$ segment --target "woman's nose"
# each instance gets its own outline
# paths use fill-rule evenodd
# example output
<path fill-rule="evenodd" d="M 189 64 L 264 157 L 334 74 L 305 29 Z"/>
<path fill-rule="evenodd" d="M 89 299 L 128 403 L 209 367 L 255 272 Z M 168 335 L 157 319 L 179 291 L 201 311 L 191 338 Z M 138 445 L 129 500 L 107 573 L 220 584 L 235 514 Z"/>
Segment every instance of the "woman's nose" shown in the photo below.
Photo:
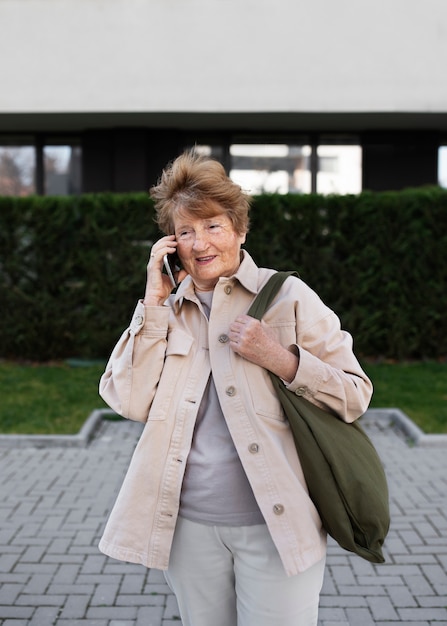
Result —
<path fill-rule="evenodd" d="M 200 250 L 204 249 L 207 245 L 208 242 L 205 231 L 200 231 L 198 232 L 196 231 L 193 244 L 193 248 L 196 250 Z"/>

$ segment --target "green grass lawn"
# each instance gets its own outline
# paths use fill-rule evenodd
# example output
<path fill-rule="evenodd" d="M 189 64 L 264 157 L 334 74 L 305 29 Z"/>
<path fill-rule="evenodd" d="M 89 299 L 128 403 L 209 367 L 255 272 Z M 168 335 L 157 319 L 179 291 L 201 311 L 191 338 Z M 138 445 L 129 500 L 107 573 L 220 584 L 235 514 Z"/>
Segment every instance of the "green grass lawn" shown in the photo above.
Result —
<path fill-rule="evenodd" d="M 73 434 L 78 432 L 92 410 L 106 406 L 98 394 L 98 381 L 104 369 L 104 363 L 93 364 L 81 367 L 75 367 L 65 363 L 31 365 L 2 361 L 0 365 L 0 434 Z M 405 413 L 426 433 L 447 433 L 447 363 L 429 362 L 407 363 L 379 363 L 367 362 L 362 365 L 373 381 L 375 390 L 371 408 L 398 407 Z"/>
<path fill-rule="evenodd" d="M 374 408 L 393 407 L 401 409 L 411 419 L 426 433 L 447 433 L 447 362 L 430 362 L 394 363 L 363 363 L 362 365 L 374 384 L 374 395 L 370 406 Z"/>
<path fill-rule="evenodd" d="M 78 432 L 92 411 L 106 406 L 98 394 L 98 381 L 104 369 L 104 364 L 96 364 L 84 367 L 73 367 L 64 363 L 44 365 L 24 365 L 11 362 L 0 362 L 0 434 L 74 434 Z"/>

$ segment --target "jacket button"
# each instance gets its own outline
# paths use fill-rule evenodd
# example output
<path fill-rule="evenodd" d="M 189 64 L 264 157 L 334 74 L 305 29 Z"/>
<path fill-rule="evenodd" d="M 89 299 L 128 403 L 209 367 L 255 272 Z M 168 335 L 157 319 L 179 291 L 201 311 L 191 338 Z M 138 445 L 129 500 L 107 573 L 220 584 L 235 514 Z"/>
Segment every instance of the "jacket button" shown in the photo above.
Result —
<path fill-rule="evenodd" d="M 229 338 L 226 334 L 221 334 L 218 339 L 220 343 L 224 343 L 228 342 Z"/>
<path fill-rule="evenodd" d="M 253 443 L 249 445 L 249 452 L 254 454 L 258 452 L 259 450 L 259 446 L 257 443 Z"/>
<path fill-rule="evenodd" d="M 302 396 L 306 393 L 307 389 L 305 386 L 303 386 L 296 389 L 295 394 L 298 396 Z"/>
<path fill-rule="evenodd" d="M 275 515 L 282 515 L 284 512 L 284 506 L 281 504 L 275 504 L 273 507 L 273 511 Z"/>
<path fill-rule="evenodd" d="M 229 386 L 226 390 L 226 394 L 231 397 L 232 395 L 233 397 L 236 393 L 236 390 L 234 386 Z"/>
<path fill-rule="evenodd" d="M 142 315 L 138 315 L 135 317 L 135 321 L 137 325 L 141 325 L 143 322 L 143 317 Z"/>
<path fill-rule="evenodd" d="M 224 289 L 224 290 L 227 295 L 231 294 L 232 290 L 232 286 L 230 285 L 226 285 Z"/>

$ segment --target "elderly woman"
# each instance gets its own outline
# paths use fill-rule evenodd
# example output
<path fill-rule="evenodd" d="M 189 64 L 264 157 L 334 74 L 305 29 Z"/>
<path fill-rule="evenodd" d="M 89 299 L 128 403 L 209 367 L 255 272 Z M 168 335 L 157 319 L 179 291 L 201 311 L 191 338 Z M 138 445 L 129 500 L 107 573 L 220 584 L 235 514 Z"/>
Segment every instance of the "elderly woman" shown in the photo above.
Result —
<path fill-rule="evenodd" d="M 339 319 L 306 284 L 294 276 L 287 279 L 261 322 L 246 316 L 250 304 L 275 270 L 257 267 L 248 253 L 241 250 L 248 230 L 249 200 L 217 162 L 188 151 L 166 168 L 158 185 L 151 190 L 163 236 L 151 247 L 144 300 L 138 303 L 130 325 L 114 349 L 100 383 L 100 395 L 119 414 L 146 424 L 99 546 L 110 557 L 164 570 L 167 582 L 176 595 L 184 626 L 308 626 L 317 624 L 318 604 L 324 573 L 326 538 L 318 515 L 308 493 L 290 428 L 271 383 L 268 370 L 280 377 L 287 388 L 332 413 L 334 418 L 352 422 L 367 409 L 373 387 L 352 352 L 352 338 L 340 328 Z M 163 256 L 177 253 L 182 268 L 176 273 L 181 286 L 172 294 L 172 283 L 163 271 Z"/>

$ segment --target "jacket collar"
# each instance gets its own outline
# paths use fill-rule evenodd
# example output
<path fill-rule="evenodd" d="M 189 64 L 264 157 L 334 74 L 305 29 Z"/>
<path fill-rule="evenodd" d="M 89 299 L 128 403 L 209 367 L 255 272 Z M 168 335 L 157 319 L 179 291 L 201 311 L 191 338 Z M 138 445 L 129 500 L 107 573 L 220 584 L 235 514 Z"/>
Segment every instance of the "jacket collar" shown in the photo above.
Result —
<path fill-rule="evenodd" d="M 237 280 L 244 288 L 253 294 L 256 294 L 258 290 L 258 268 L 251 256 L 246 250 L 241 250 L 241 263 L 238 269 L 234 275 L 230 277 L 220 277 L 218 283 L 226 282 L 233 283 Z M 194 288 L 194 283 L 189 275 L 182 282 L 175 293 L 173 302 L 175 312 L 178 313 L 185 298 L 198 303 Z"/>

